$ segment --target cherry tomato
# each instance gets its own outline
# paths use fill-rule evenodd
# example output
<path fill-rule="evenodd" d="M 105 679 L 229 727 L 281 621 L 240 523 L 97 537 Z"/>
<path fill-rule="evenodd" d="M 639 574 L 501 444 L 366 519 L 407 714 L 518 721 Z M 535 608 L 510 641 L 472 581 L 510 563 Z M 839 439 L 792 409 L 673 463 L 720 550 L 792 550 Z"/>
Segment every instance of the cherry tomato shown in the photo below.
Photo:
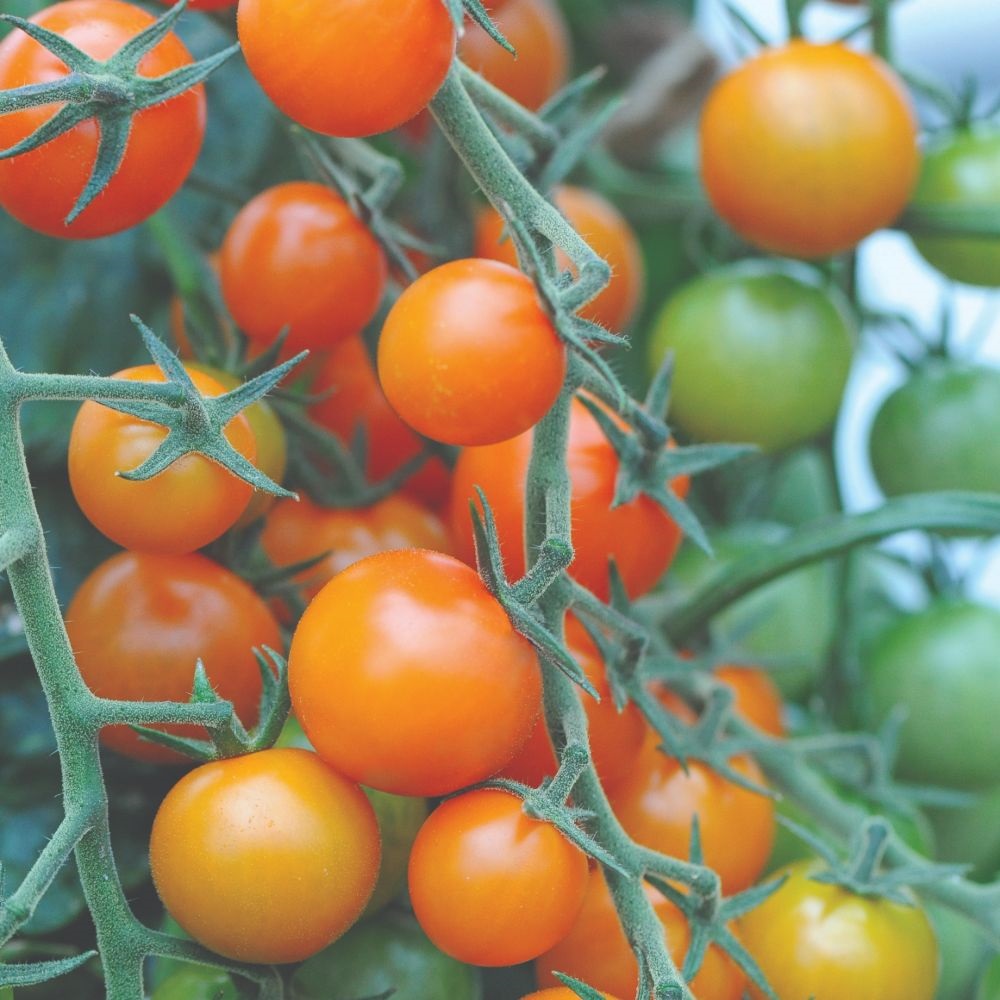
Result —
<path fill-rule="evenodd" d="M 1000 955 L 990 962 L 979 985 L 975 1000 L 1000 1000 Z"/>
<path fill-rule="evenodd" d="M 148 481 L 128 481 L 115 473 L 137 469 L 168 435 L 167 429 L 89 400 L 82 405 L 73 424 L 69 447 L 69 479 L 77 504 L 95 527 L 124 548 L 177 555 L 192 551 L 213 541 L 231 527 L 245 510 L 254 490 L 227 470 L 200 454 L 187 455 Z M 228 442 L 251 462 L 257 457 L 254 434 L 246 417 L 241 412 L 224 428 Z M 163 382 L 167 379 L 154 364 L 121 370 L 112 377 L 134 381 Z M 226 389 L 212 378 L 191 368 L 187 370 L 197 389 L 206 397 L 222 395 Z"/>
<path fill-rule="evenodd" d="M 464 962 L 485 966 L 506 966 L 530 960 L 550 948 L 569 932 L 580 910 L 587 884 L 588 866 L 586 856 L 552 825 L 526 816 L 521 800 L 507 792 L 485 788 L 448 800 L 436 809 L 421 829 L 414 844 L 409 865 L 409 890 L 415 915 L 430 939 L 443 951 Z"/>
<path fill-rule="evenodd" d="M 612 509 L 619 459 L 594 417 L 576 400 L 572 407 L 567 461 L 571 480 L 574 558 L 569 574 L 600 597 L 608 596 L 608 559 L 613 557 L 631 596 L 637 597 L 653 587 L 668 567 L 680 542 L 680 531 L 671 519 L 651 500 L 643 495 Z M 475 497 L 474 487 L 483 488 L 494 514 L 508 573 L 513 580 L 524 574 L 524 495 L 532 443 L 530 432 L 493 446 L 463 449 L 455 466 L 452 485 L 451 517 L 457 555 L 474 564 L 474 546 L 468 501 Z M 671 483 L 677 495 L 686 495 L 688 482 L 685 476 Z"/>
<path fill-rule="evenodd" d="M 931 924 L 921 908 L 854 894 L 839 886 L 812 880 L 822 868 L 822 862 L 798 862 L 781 871 L 789 877 L 782 887 L 740 920 L 740 937 L 780 1000 L 841 1000 L 872 996 L 882 1000 L 933 1000 L 938 973 L 938 947 Z M 751 986 L 751 995 L 759 1000 L 764 995 Z"/>
<path fill-rule="evenodd" d="M 239 1000 L 239 996 L 230 975 L 223 970 L 197 965 L 187 965 L 172 974 L 153 990 L 151 1000 Z"/>
<path fill-rule="evenodd" d="M 815 258 L 847 251 L 868 234 L 891 223 L 904 207 L 916 182 L 919 163 L 916 120 L 908 94 L 892 70 L 875 56 L 850 49 L 844 44 L 813 44 L 796 38 L 783 47 L 766 49 L 720 81 L 707 100 L 701 123 L 702 179 L 714 208 L 742 237 L 767 250 L 796 257 Z"/>
<path fill-rule="evenodd" d="M 209 11 L 220 10 L 237 5 L 237 0 L 189 0 L 188 9 L 192 10 Z M 170 0 L 158 0 L 158 1 L 170 7 Z"/>
<path fill-rule="evenodd" d="M 732 690 L 734 697 L 733 707 L 737 714 L 763 732 L 781 738 L 784 734 L 781 697 L 777 687 L 769 675 L 763 670 L 738 666 L 723 666 L 714 671 L 716 677 Z"/>
<path fill-rule="evenodd" d="M 446 263 L 421 276 L 402 293 L 387 317 L 378 345 L 378 376 L 389 403 L 410 426 L 430 438 L 454 445 L 486 445 L 509 439 L 531 428 L 550 408 L 561 391 L 566 368 L 566 351 L 527 276 L 506 264 L 475 258 Z"/>
<path fill-rule="evenodd" d="M 494 22 L 516 51 L 516 56 L 503 49 L 476 24 L 469 22 L 459 45 L 459 54 L 464 62 L 509 96 L 532 110 L 537 110 L 568 81 L 570 62 L 570 46 L 569 33 L 563 16 L 554 0 L 506 0 L 503 4 L 491 4 L 490 14 Z"/>
<path fill-rule="evenodd" d="M 337 342 L 360 332 L 376 313 L 385 286 L 387 265 L 379 243 L 340 196 L 322 185 L 309 182 L 290 182 L 273 187 L 256 196 L 238 213 L 229 228 L 220 251 L 221 292 L 234 319 L 248 337 L 262 345 L 271 344 L 285 326 L 289 330 L 285 348 L 289 354 L 304 349 L 328 349 Z"/>
<path fill-rule="evenodd" d="M 531 645 L 513 629 L 504 611 L 473 570 L 449 556 L 424 550 L 407 549 L 373 555 L 344 570 L 326 585 L 306 609 L 293 638 L 289 660 L 290 687 L 294 712 L 320 755 L 344 774 L 380 790 L 413 795 L 443 795 L 483 779 L 503 768 L 526 741 L 539 716 L 541 685 L 539 666 Z"/>
<path fill-rule="evenodd" d="M 394 128 L 416 115 L 431 99 L 445 79 L 455 50 L 455 28 L 443 0 L 369 0 L 363 4 L 345 0 L 302 0 L 291 6 L 283 0 L 239 0 L 237 16 L 240 42 L 249 68 L 269 97 L 285 114 L 313 131 L 336 136 L 367 136 Z"/>
<path fill-rule="evenodd" d="M 374 813 L 361 789 L 329 768 L 312 752 L 296 749 L 276 749 L 208 763 L 188 773 L 172 788 L 158 810 L 150 839 L 150 864 L 156 889 L 168 910 L 189 934 L 208 948 L 235 960 L 263 963 L 286 963 L 308 958 L 340 936 L 359 916 L 375 885 L 380 853 L 378 829 Z"/>
<path fill-rule="evenodd" d="M 623 998 L 635 997 L 638 986 L 638 964 L 622 929 L 602 872 L 596 869 L 590 874 L 584 903 L 573 929 L 550 950 L 537 959 L 535 964 L 540 986 L 555 986 L 558 982 L 552 973 L 556 971 L 578 978 L 599 990 L 609 991 Z M 729 957 L 713 945 L 707 951 L 701 968 L 691 983 L 692 992 L 700 1000 L 741 1000 L 745 983 L 743 975 Z M 644 885 L 644 890 L 663 926 L 669 952 L 677 965 L 682 965 L 690 940 L 690 930 L 682 911 L 651 886 Z"/>
<path fill-rule="evenodd" d="M 926 903 L 922 905 L 934 929 L 941 961 L 935 1000 L 950 1000 L 975 997 L 975 985 L 990 949 L 979 927 L 960 913 L 943 904 Z M 976 1000 L 1000 1000 L 1000 979 L 997 980 L 997 993 L 991 998 L 976 997 Z"/>
<path fill-rule="evenodd" d="M 521 1000 L 579 1000 L 579 995 L 568 987 L 560 986 L 534 992 L 526 996 Z M 603 993 L 603 1000 L 616 1000 L 611 994 Z"/>
<path fill-rule="evenodd" d="M 945 808 L 928 808 L 928 814 L 933 827 L 936 858 L 942 861 L 972 866 L 969 875 L 977 880 L 988 880 L 1000 873 L 1000 784 L 976 793 L 973 801 L 965 806 Z"/>
<path fill-rule="evenodd" d="M 155 701 L 186 701 L 190 697 L 197 660 L 201 659 L 214 689 L 233 704 L 241 720 L 249 726 L 256 722 L 261 685 L 258 663 L 252 651 L 254 647 L 282 648 L 280 631 L 265 603 L 235 574 L 199 554 L 163 555 L 122 552 L 105 561 L 82 583 L 66 610 L 66 626 L 82 677 L 95 694 L 112 699 Z M 178 763 L 186 758 L 171 750 L 141 739 L 127 725 L 106 727 L 100 736 L 105 744 L 136 759 Z M 206 738 L 203 727 L 169 725 L 156 727 L 185 737 Z"/>
<path fill-rule="evenodd" d="M 598 193 L 579 187 L 564 185 L 554 190 L 553 201 L 572 226 L 611 267 L 613 276 L 607 287 L 590 303 L 579 312 L 581 316 L 615 331 L 625 330 L 634 316 L 642 296 L 645 279 L 643 258 L 634 232 L 615 206 Z M 492 208 L 484 206 L 476 216 L 475 251 L 478 257 L 491 258 L 517 267 L 518 261 L 513 241 L 506 237 L 503 218 Z M 556 251 L 557 266 L 560 270 L 573 269 L 563 251 Z"/>
<path fill-rule="evenodd" d="M 91 118 L 33 151 L 0 162 L 0 205 L 26 226 L 51 236 L 76 239 L 100 237 L 130 228 L 154 213 L 179 189 L 197 160 L 205 128 L 206 106 L 204 89 L 200 85 L 135 115 L 124 158 L 107 187 L 68 227 L 64 221 L 86 185 L 98 153 L 99 125 Z M 153 16 L 135 5 L 114 0 L 73 0 L 43 8 L 30 21 L 62 37 L 96 60 L 106 60 L 154 21 Z M 0 90 L 53 81 L 71 73 L 61 59 L 17 29 L 0 43 Z M 0 151 L 15 145 L 53 117 L 59 105 L 45 104 L 0 116 Z M 158 77 L 193 63 L 191 55 L 175 33 L 170 33 L 137 64 L 142 77 Z"/>

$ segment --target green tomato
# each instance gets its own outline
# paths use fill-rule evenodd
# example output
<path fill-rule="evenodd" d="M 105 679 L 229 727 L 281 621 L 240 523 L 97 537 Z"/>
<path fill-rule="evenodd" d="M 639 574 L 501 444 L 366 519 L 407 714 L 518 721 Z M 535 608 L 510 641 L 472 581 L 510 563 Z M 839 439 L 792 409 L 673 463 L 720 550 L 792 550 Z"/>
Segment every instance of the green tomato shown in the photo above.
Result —
<path fill-rule="evenodd" d="M 961 914 L 946 906 L 922 900 L 922 905 L 930 918 L 938 940 L 941 963 L 935 1000 L 955 1000 L 971 996 L 980 970 L 988 949 L 987 941 L 982 931 Z"/>
<path fill-rule="evenodd" d="M 874 421 L 869 444 L 872 467 L 881 488 L 887 496 L 943 490 L 964 490 L 1000 493 L 1000 370 L 951 360 L 935 360 L 918 370 L 884 401 Z"/>
<path fill-rule="evenodd" d="M 184 967 L 173 973 L 154 989 L 151 1000 L 239 1000 L 239 995 L 231 978 L 226 972 L 203 966 L 185 964 Z"/>
<path fill-rule="evenodd" d="M 769 453 L 809 439 L 830 427 L 837 413 L 852 361 L 854 332 L 846 305 L 837 296 L 774 264 L 731 267 L 699 277 L 670 298 L 657 318 L 649 349 L 652 369 L 658 368 L 667 351 L 674 351 L 675 365 L 670 397 L 670 417 L 678 426 L 698 441 L 751 442 Z"/>
<path fill-rule="evenodd" d="M 928 811 L 935 830 L 938 859 L 945 862 L 972 864 L 972 877 L 988 880 L 1000 871 L 1000 785 L 979 794 L 971 804 L 956 808 L 936 808 Z"/>
<path fill-rule="evenodd" d="M 936 206 L 970 210 L 1000 208 L 1000 128 L 985 125 L 952 133 L 942 138 L 925 151 L 920 178 L 912 200 L 915 207 Z M 1000 285 L 1000 240 L 989 237 L 966 237 L 926 236 L 913 239 L 917 249 L 930 264 L 947 277 L 964 283 L 991 287 Z"/>
<path fill-rule="evenodd" d="M 831 464 L 818 448 L 808 446 L 797 449 L 786 456 L 771 477 L 770 494 L 766 517 L 790 525 L 800 525 L 832 514 L 837 510 L 838 504 Z"/>
<path fill-rule="evenodd" d="M 976 1000 L 1000 1000 L 1000 954 L 989 963 L 980 982 L 979 989 L 976 995 Z"/>
<path fill-rule="evenodd" d="M 481 986 L 478 970 L 461 963 L 439 951 L 427 938 L 412 916 L 398 912 L 390 912 L 358 925 L 333 944 L 301 965 L 295 972 L 291 982 L 291 1000 L 348 1000 L 377 995 L 394 987 L 393 1000 L 481 1000 Z"/>
<path fill-rule="evenodd" d="M 939 600 L 920 613 L 904 617 L 885 631 L 867 657 L 866 671 L 872 707 L 879 719 L 900 705 L 908 712 L 900 731 L 898 770 L 901 776 L 918 782 L 960 788 L 989 786 L 1000 780 L 1000 731 L 995 714 L 1000 702 L 1000 610 L 964 601 Z"/>

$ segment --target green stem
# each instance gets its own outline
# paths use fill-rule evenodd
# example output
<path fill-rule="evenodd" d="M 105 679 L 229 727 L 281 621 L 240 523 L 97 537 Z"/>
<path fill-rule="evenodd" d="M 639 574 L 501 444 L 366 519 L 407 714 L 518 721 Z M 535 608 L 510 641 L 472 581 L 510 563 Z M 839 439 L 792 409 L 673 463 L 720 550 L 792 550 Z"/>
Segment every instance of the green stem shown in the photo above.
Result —
<path fill-rule="evenodd" d="M 885 62 L 891 62 L 892 55 L 890 31 L 890 10 L 891 0 L 870 0 L 870 5 L 872 24 L 872 48 Z"/>

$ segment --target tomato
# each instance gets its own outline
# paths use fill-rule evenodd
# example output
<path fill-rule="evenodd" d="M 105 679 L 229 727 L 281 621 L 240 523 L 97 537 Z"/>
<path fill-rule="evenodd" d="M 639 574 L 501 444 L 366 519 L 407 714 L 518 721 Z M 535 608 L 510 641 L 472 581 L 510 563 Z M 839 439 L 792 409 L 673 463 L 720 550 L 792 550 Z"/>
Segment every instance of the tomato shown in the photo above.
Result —
<path fill-rule="evenodd" d="M 930 361 L 916 371 L 882 403 L 873 424 L 870 441 L 872 468 L 881 487 L 887 496 L 942 490 L 967 490 L 1000 493 L 1000 370 L 953 360 Z"/>
<path fill-rule="evenodd" d="M 782 720 L 782 704 L 780 694 L 774 682 L 766 672 L 760 669 L 741 666 L 722 666 L 714 671 L 716 678 L 730 688 L 734 696 L 733 707 L 736 714 L 765 733 L 777 737 L 784 736 L 784 726 Z"/>
<path fill-rule="evenodd" d="M 367 509 L 333 509 L 320 507 L 303 495 L 300 500 L 281 500 L 267 515 L 260 542 L 268 558 L 277 566 L 289 566 L 329 552 L 319 564 L 296 575 L 295 579 L 308 598 L 312 598 L 336 574 L 366 556 L 401 548 L 426 548 L 441 551 L 450 547 L 446 528 L 436 516 L 415 503 L 400 496 L 390 496 Z"/>
<path fill-rule="evenodd" d="M 929 809 L 928 813 L 934 829 L 937 858 L 942 861 L 971 865 L 971 877 L 982 880 L 992 879 L 1000 872 L 1000 783 L 978 793 L 971 804 L 961 807 Z"/>
<path fill-rule="evenodd" d="M 685 859 L 689 854 L 692 820 L 698 816 L 704 862 L 717 871 L 726 894 L 730 895 L 749 887 L 763 871 L 772 847 L 775 825 L 773 800 L 742 788 L 719 775 L 706 765 L 697 761 L 689 761 L 689 773 L 685 774 L 677 760 L 658 750 L 659 738 L 650 733 L 639 761 L 625 780 L 610 792 L 611 803 L 622 825 L 634 840 L 660 852 Z M 765 784 L 762 773 L 749 757 L 736 757 L 731 762 L 734 769 L 759 785 Z M 740 830 L 738 839 L 733 837 L 733 830 Z"/>
<path fill-rule="evenodd" d="M 611 281 L 601 293 L 580 311 L 581 316 L 615 331 L 627 329 L 639 306 L 645 280 L 643 260 L 637 239 L 628 223 L 613 204 L 596 192 L 573 186 L 566 185 L 556 188 L 553 194 L 554 203 L 597 254 L 608 262 L 612 270 Z M 476 256 L 498 260 L 517 267 L 518 261 L 513 241 L 506 234 L 503 218 L 491 207 L 483 207 L 476 216 L 475 251 Z M 557 250 L 556 259 L 559 270 L 574 270 L 564 252 Z"/>
<path fill-rule="evenodd" d="M 475 258 L 449 262 L 422 275 L 402 293 L 385 320 L 378 346 L 378 376 L 389 403 L 410 427 L 432 439 L 455 445 L 486 445 L 509 439 L 531 428 L 550 408 L 561 391 L 566 369 L 566 351 L 529 278 L 507 264 Z"/>
<path fill-rule="evenodd" d="M 1000 205 L 1000 129 L 990 123 L 978 125 L 936 137 L 925 151 L 923 163 L 913 202 L 915 208 L 942 208 L 988 212 Z M 928 262 L 948 278 L 969 284 L 993 287 L 1000 285 L 1000 242 L 989 237 L 920 236 L 913 239 L 914 245 Z"/>
<path fill-rule="evenodd" d="M 192 10 L 207 11 L 221 10 L 236 5 L 237 0 L 189 0 L 188 9 Z M 158 1 L 170 7 L 170 0 L 158 0 Z"/>
<path fill-rule="evenodd" d="M 974 997 L 975 984 L 989 949 L 986 939 L 979 927 L 960 913 L 942 904 L 922 903 L 934 929 L 941 961 L 935 1000 L 951 1000 Z M 1000 1000 L 999 990 L 993 1000 Z"/>
<path fill-rule="evenodd" d="M 569 932 L 580 910 L 587 884 L 588 858 L 552 825 L 526 816 L 520 798 L 503 791 L 483 788 L 448 800 L 435 810 L 419 832 L 411 854 L 408 879 L 413 912 L 430 939 L 444 952 L 470 964 L 503 967 L 527 961 L 546 951 Z"/>
<path fill-rule="evenodd" d="M 1000 1000 L 1000 955 L 991 961 L 981 981 L 976 996 L 976 1000 Z"/>
<path fill-rule="evenodd" d="M 359 432 L 363 432 L 367 446 L 366 473 L 371 481 L 381 481 L 419 453 L 424 445 L 416 433 L 405 424 L 390 406 L 380 387 L 364 344 L 360 337 L 352 337 L 337 344 L 320 370 L 312 388 L 314 394 L 323 398 L 309 407 L 309 416 L 350 446 Z M 448 470 L 439 458 L 428 460 L 403 486 L 403 492 L 434 509 L 440 509 L 446 501 L 449 483 Z"/>
<path fill-rule="evenodd" d="M 850 250 L 861 238 L 893 222 L 907 202 L 916 181 L 919 164 L 916 117 L 905 89 L 892 70 L 874 55 L 858 52 L 842 44 L 814 44 L 796 38 L 783 47 L 766 49 L 717 83 L 703 110 L 700 135 L 702 177 L 709 199 L 720 216 L 748 241 L 769 251 L 796 257 L 817 258 Z"/>
<path fill-rule="evenodd" d="M 240 0 L 237 12 L 239 39 L 250 70 L 275 105 L 292 119 L 314 131 L 335 136 L 367 136 L 394 128 L 416 115 L 433 97 L 448 72 L 455 48 L 455 29 L 446 5 L 439 0 L 368 0 L 364 4 L 346 0 L 303 0 L 291 6 L 283 0 Z"/>
<path fill-rule="evenodd" d="M 387 268 L 384 253 L 373 235 L 338 194 L 320 184 L 299 181 L 282 184 L 262 192 L 245 205 L 231 223 L 220 251 L 221 290 L 234 320 L 248 337 L 264 346 L 273 342 L 283 328 L 288 327 L 286 351 L 292 353 L 305 349 L 321 350 L 360 332 L 375 314 L 385 287 Z"/>
<path fill-rule="evenodd" d="M 566 622 L 567 641 L 570 651 L 600 695 L 600 701 L 581 693 L 588 720 L 589 740 L 594 763 L 603 787 L 609 788 L 620 782 L 631 770 L 641 751 L 647 726 L 640 710 L 632 702 L 620 713 L 615 705 L 599 651 L 577 618 L 568 615 Z M 540 721 L 526 744 L 513 760 L 500 772 L 502 776 L 537 786 L 543 778 L 556 774 L 557 763 L 544 721 Z"/>
<path fill-rule="evenodd" d="M 73 424 L 69 447 L 69 479 L 76 502 L 93 525 L 115 542 L 129 549 L 168 554 L 182 554 L 202 547 L 226 532 L 245 510 L 253 493 L 252 487 L 203 455 L 187 455 L 147 481 L 128 481 L 115 473 L 137 469 L 168 435 L 168 429 L 90 401 L 83 403 Z M 225 428 L 225 437 L 237 451 L 252 462 L 257 456 L 254 435 L 248 420 L 241 412 Z M 158 366 L 146 365 L 118 371 L 113 377 L 132 381 L 159 382 L 167 381 Z M 222 395 L 226 390 L 218 382 L 194 369 L 187 370 L 199 392 L 208 397 Z"/>
<path fill-rule="evenodd" d="M 294 634 L 289 659 L 289 681 L 294 712 L 319 754 L 333 766 L 358 781 L 380 790 L 413 795 L 442 795 L 481 780 L 503 768 L 526 741 L 538 718 L 541 693 L 540 669 L 531 645 L 514 630 L 507 616 L 473 570 L 449 556 L 425 550 L 406 549 L 378 554 L 359 561 L 333 578 L 310 603 Z"/>
<path fill-rule="evenodd" d="M 225 971 L 204 966 L 186 965 L 172 974 L 153 990 L 151 1000 L 240 1000 L 231 977 Z"/>
<path fill-rule="evenodd" d="M 469 23 L 459 45 L 459 54 L 464 62 L 509 96 L 532 110 L 537 110 L 568 81 L 570 66 L 570 46 L 569 33 L 563 16 L 554 0 L 507 0 L 490 5 L 490 13 L 496 25 L 516 51 L 516 56 L 503 49 L 476 24 Z"/>
<path fill-rule="evenodd" d="M 150 864 L 157 892 L 178 923 L 201 944 L 229 958 L 257 963 L 284 963 L 306 959 L 341 935 L 356 919 L 373 891 L 379 864 L 379 834 L 374 812 L 360 789 L 324 764 L 316 754 L 300 749 L 276 749 L 208 763 L 188 773 L 170 790 L 156 814 L 150 841 Z"/>
<path fill-rule="evenodd" d="M 930 922 L 921 908 L 871 897 L 859 896 L 837 885 L 813 881 L 812 876 L 824 868 L 821 862 L 798 862 L 783 870 L 789 877 L 782 887 L 739 921 L 741 938 L 780 1000 L 843 1000 L 847 998 L 876 997 L 880 1000 L 932 1000 L 938 976 L 938 948 Z M 751 986 L 751 995 L 759 1000 L 764 995 Z"/>
<path fill-rule="evenodd" d="M 658 370 L 667 351 L 673 352 L 676 365 L 671 386 L 670 418 L 697 440 L 753 443 L 766 451 L 776 451 L 807 440 L 830 427 L 837 415 L 851 365 L 854 335 L 846 306 L 839 297 L 773 264 L 730 267 L 699 277 L 676 293 L 659 313 L 650 343 L 650 368 Z"/>
<path fill-rule="evenodd" d="M 575 992 L 567 987 L 563 986 L 559 986 L 535 992 L 522 998 L 522 1000 L 579 1000 L 579 995 Z M 615 1000 L 617 999 L 606 993 L 603 996 L 604 1000 Z"/>
<path fill-rule="evenodd" d="M 635 997 L 638 986 L 638 966 L 632 950 L 621 928 L 613 901 L 601 872 L 595 868 L 590 875 L 583 905 L 572 931 L 535 962 L 540 986 L 554 986 L 558 982 L 552 974 L 555 970 L 576 977 L 599 990 L 608 991 L 624 998 Z M 745 979 L 738 968 L 726 954 L 713 945 L 708 950 L 701 968 L 691 983 L 693 993 L 700 1000 L 742 1000 Z M 644 884 L 644 890 L 663 926 L 668 949 L 675 963 L 682 965 L 690 940 L 690 930 L 682 911 L 651 886 Z"/>
<path fill-rule="evenodd" d="M 652 500 L 643 495 L 612 509 L 619 458 L 595 419 L 581 402 L 574 401 L 571 414 L 567 461 L 571 481 L 574 558 L 569 574 L 600 597 L 608 597 L 608 559 L 614 558 L 629 593 L 635 598 L 651 589 L 667 569 L 680 543 L 680 531 L 669 516 Z M 471 564 L 474 560 L 474 545 L 468 504 L 477 486 L 484 490 L 495 517 L 508 575 L 515 580 L 525 572 L 524 539 L 525 487 L 533 437 L 527 432 L 517 438 L 491 446 L 464 449 L 459 455 L 452 480 L 451 519 L 457 554 Z M 679 496 L 687 494 L 687 477 L 679 477 L 670 485 Z"/>
<path fill-rule="evenodd" d="M 199 554 L 176 556 L 121 552 L 99 565 L 80 586 L 66 610 L 66 626 L 82 677 L 97 696 L 122 700 L 187 701 L 191 693 L 196 662 L 201 659 L 214 689 L 234 706 L 239 717 L 247 726 L 256 722 L 261 686 L 259 667 L 252 650 L 265 645 L 279 652 L 283 646 L 278 626 L 264 602 L 237 575 Z M 103 743 L 134 758 L 159 762 L 180 762 L 186 759 L 174 751 L 141 739 L 125 724 L 102 729 Z M 202 726 L 171 725 L 156 727 L 185 737 L 206 738 Z"/>
<path fill-rule="evenodd" d="M 98 151 L 99 127 L 95 119 L 87 120 L 35 150 L 0 162 L 0 205 L 26 226 L 54 237 L 84 239 L 108 235 L 137 225 L 166 203 L 185 181 L 197 158 L 205 129 L 206 106 L 204 88 L 197 86 L 135 115 L 123 160 L 104 191 L 68 226 L 64 223 L 90 177 Z M 72 0 L 46 7 L 30 20 L 62 37 L 96 60 L 106 60 L 155 21 L 151 14 L 132 4 L 111 0 Z M 52 81 L 69 75 L 70 69 L 55 55 L 17 29 L 0 42 L 0 90 Z M 193 63 L 191 55 L 175 33 L 170 33 L 138 63 L 138 72 L 142 77 L 159 77 Z M 0 116 L 0 150 L 12 147 L 54 117 L 58 104 L 46 104 Z"/>

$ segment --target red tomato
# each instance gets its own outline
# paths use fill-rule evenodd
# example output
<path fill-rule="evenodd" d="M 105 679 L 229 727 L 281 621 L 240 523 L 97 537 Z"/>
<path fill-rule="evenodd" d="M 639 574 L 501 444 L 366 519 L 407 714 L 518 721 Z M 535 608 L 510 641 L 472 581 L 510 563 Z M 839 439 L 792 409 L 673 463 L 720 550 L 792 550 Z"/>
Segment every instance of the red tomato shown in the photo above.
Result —
<path fill-rule="evenodd" d="M 68 227 L 64 222 L 85 187 L 97 156 L 99 125 L 91 118 L 33 151 L 0 162 L 0 205 L 23 224 L 53 237 L 82 239 L 103 236 L 130 228 L 154 213 L 179 189 L 197 160 L 204 132 L 206 111 L 204 89 L 200 85 L 164 102 L 135 115 L 124 158 L 105 190 Z M 155 20 L 139 7 L 116 0 L 73 0 L 43 8 L 30 21 L 61 36 L 96 60 L 106 60 Z M 58 57 L 17 29 L 0 42 L 0 90 L 56 80 L 69 75 L 69 69 Z M 138 71 L 144 77 L 159 77 L 193 62 L 190 53 L 176 35 L 171 32 L 139 62 Z M 0 116 L 0 151 L 15 145 L 53 117 L 58 105 L 47 104 Z"/>
<path fill-rule="evenodd" d="M 540 669 L 531 645 L 514 630 L 508 618 L 474 571 L 450 556 L 424 550 L 406 549 L 370 556 L 336 575 L 311 602 L 295 631 L 289 658 L 289 677 L 293 709 L 311 743 L 332 766 L 368 786 L 404 795 L 443 795 L 489 777 L 503 767 L 525 743 L 538 718 L 541 693 Z"/>
<path fill-rule="evenodd" d="M 778 737 L 784 736 L 784 726 L 782 720 L 782 704 L 779 691 L 770 676 L 764 670 L 735 666 L 723 666 L 715 670 L 715 676 L 733 691 L 735 713 L 765 733 Z"/>
<path fill-rule="evenodd" d="M 188 9 L 192 10 L 213 11 L 235 6 L 238 0 L 189 0 Z M 160 0 L 158 1 L 168 6 L 172 6 L 172 0 Z"/>
<path fill-rule="evenodd" d="M 426 820 L 413 845 L 409 865 L 409 893 L 414 912 L 425 933 L 439 949 L 463 962 L 484 966 L 506 966 L 528 961 L 554 945 L 570 931 L 581 907 L 588 880 L 588 858 L 552 825 L 526 816 L 520 799 L 504 791 L 486 789 L 469 792 L 445 802 Z"/>
<path fill-rule="evenodd" d="M 283 646 L 278 626 L 266 605 L 245 582 L 225 568 L 200 555 L 157 555 L 123 552 L 102 563 L 80 586 L 66 610 L 66 627 L 82 678 L 96 695 L 117 700 L 186 701 L 190 698 L 197 659 L 201 659 L 214 689 L 233 704 L 239 718 L 250 727 L 256 722 L 261 688 L 259 667 L 252 649 L 267 646 L 279 652 Z M 100 739 L 109 747 L 136 759 L 175 764 L 186 759 L 172 750 L 141 739 L 126 725 L 103 728 Z M 206 738 L 203 727 L 169 725 L 156 727 L 185 737 Z"/>
<path fill-rule="evenodd" d="M 608 596 L 608 560 L 613 556 L 631 596 L 637 597 L 651 589 L 670 565 L 681 539 L 678 527 L 649 497 L 641 496 L 612 509 L 619 459 L 592 415 L 576 400 L 572 409 L 567 461 L 571 479 L 574 558 L 569 574 L 600 597 Z M 482 487 L 494 513 L 508 574 L 515 579 L 524 574 L 524 494 L 532 442 L 530 432 L 496 445 L 462 450 L 454 470 L 451 506 L 452 528 L 458 556 L 474 564 L 474 545 L 468 503 L 475 495 L 474 486 Z M 682 476 L 671 484 L 681 497 L 687 493 L 688 479 Z"/>

